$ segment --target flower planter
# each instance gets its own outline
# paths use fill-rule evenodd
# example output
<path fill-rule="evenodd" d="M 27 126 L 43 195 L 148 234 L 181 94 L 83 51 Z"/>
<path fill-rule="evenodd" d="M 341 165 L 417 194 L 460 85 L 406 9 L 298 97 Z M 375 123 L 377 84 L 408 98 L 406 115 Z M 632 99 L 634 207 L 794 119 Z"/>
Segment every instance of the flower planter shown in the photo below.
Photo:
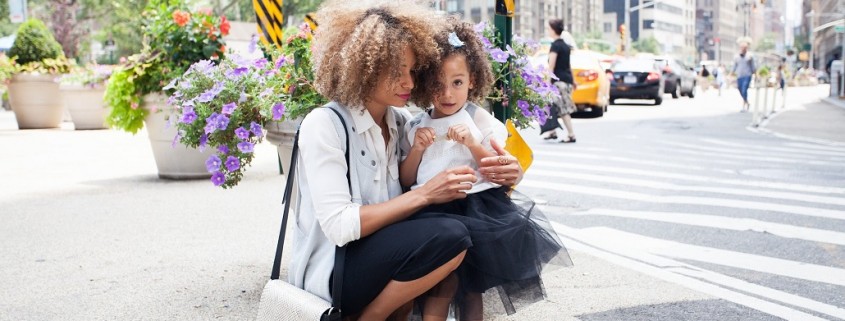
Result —
<path fill-rule="evenodd" d="M 213 152 L 211 147 L 202 152 L 194 148 L 190 148 L 173 141 L 178 131 L 174 125 L 167 126 L 167 116 L 173 113 L 174 109 L 166 104 L 166 96 L 159 94 L 150 94 L 143 98 L 143 107 L 151 111 L 144 120 L 158 170 L 159 178 L 176 180 L 191 179 L 205 179 L 210 178 L 211 174 L 207 172 L 205 162 Z"/>
<path fill-rule="evenodd" d="M 105 88 L 93 88 L 82 86 L 61 86 L 60 89 L 66 107 L 71 116 L 71 119 L 74 124 L 76 130 L 87 130 L 106 129 L 105 118 L 106 120 L 107 110 L 103 99 L 105 92 Z"/>
<path fill-rule="evenodd" d="M 15 114 L 19 129 L 31 129 L 58 128 L 62 120 L 64 108 L 59 89 L 59 85 L 55 80 L 56 76 L 47 74 L 18 74 L 13 76 L 9 86 L 9 98 L 11 107 Z"/>

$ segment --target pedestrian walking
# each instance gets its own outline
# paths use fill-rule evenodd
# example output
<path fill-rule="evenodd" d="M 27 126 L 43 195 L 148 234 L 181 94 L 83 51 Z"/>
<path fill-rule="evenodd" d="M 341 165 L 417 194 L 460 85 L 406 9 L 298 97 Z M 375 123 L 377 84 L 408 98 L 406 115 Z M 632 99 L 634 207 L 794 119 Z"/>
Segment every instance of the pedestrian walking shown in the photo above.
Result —
<path fill-rule="evenodd" d="M 702 92 L 706 92 L 709 88 L 711 86 L 710 82 L 711 74 L 708 69 L 706 65 L 702 64 L 701 66 L 702 68 L 699 74 L 699 83 L 701 86 Z"/>
<path fill-rule="evenodd" d="M 726 84 L 725 72 L 726 72 L 724 65 L 720 64 L 719 64 L 717 68 L 714 70 L 714 74 L 718 91 L 718 95 L 721 96 L 722 91 Z"/>
<path fill-rule="evenodd" d="M 573 91 L 577 88 L 571 71 L 570 56 L 573 47 L 567 44 L 567 33 L 564 33 L 563 26 L 563 21 L 560 19 L 554 19 L 548 22 L 549 27 L 548 29 L 549 35 L 555 39 L 551 46 L 549 56 L 549 66 L 558 80 L 553 80 L 560 92 L 560 99 L 552 104 L 553 111 L 550 116 L 553 118 L 560 118 L 568 134 L 568 138 L 560 141 L 562 143 L 575 143 L 576 140 L 571 118 L 571 114 L 577 110 L 572 97 Z M 554 128 L 541 128 L 542 134 L 549 133 L 543 139 L 558 139 L 555 130 L 561 126 L 559 124 Z"/>
<path fill-rule="evenodd" d="M 735 57 L 732 74 L 737 75 L 737 86 L 743 101 L 742 112 L 747 112 L 750 106 L 748 99 L 748 89 L 752 79 L 752 75 L 756 72 L 756 68 L 753 56 L 748 51 L 749 42 L 743 40 L 740 44 L 740 53 Z"/>

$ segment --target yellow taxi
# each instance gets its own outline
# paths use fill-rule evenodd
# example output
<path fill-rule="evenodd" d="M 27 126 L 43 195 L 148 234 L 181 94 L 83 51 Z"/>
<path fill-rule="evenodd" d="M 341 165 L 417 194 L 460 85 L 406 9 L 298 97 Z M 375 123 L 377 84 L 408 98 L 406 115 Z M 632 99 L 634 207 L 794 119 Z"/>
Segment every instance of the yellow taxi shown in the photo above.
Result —
<path fill-rule="evenodd" d="M 609 104 L 610 90 L 610 78 L 606 73 L 612 57 L 593 51 L 581 49 L 577 49 L 571 51 L 570 62 L 573 76 L 577 87 L 573 94 L 573 100 L 576 105 L 579 112 L 588 112 L 597 117 L 602 116 L 607 110 Z M 548 53 L 541 51 L 532 59 L 532 62 L 538 65 L 548 66 Z"/>

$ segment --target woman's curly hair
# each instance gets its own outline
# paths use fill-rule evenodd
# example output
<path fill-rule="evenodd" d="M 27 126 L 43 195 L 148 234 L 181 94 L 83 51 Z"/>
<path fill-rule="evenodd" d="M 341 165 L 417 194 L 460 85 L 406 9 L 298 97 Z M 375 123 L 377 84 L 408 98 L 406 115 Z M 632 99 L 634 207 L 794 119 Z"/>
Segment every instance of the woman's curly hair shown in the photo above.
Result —
<path fill-rule="evenodd" d="M 317 20 L 321 23 L 315 34 L 312 59 L 315 73 L 315 85 L 318 92 L 329 99 L 351 108 L 360 108 L 376 88 L 381 77 L 387 76 L 394 80 L 399 80 L 405 47 L 412 49 L 416 59 L 415 69 L 423 68 L 440 57 L 433 35 L 439 31 L 438 26 L 443 26 L 443 15 L 436 14 L 433 10 L 415 1 L 392 1 L 382 0 L 368 1 L 332 0 L 323 4 L 317 14 Z"/>
<path fill-rule="evenodd" d="M 440 51 L 440 57 L 436 62 L 416 72 L 415 81 L 417 88 L 412 93 L 411 101 L 422 108 L 426 108 L 432 105 L 435 97 L 441 93 L 445 85 L 440 82 L 442 62 L 451 55 L 460 54 L 465 57 L 469 73 L 470 81 L 473 85 L 468 94 L 468 100 L 474 102 L 480 102 L 489 94 L 495 78 L 483 44 L 470 23 L 461 21 L 457 16 L 449 16 L 446 25 L 446 29 L 435 35 L 435 40 Z M 464 44 L 458 48 L 449 43 L 449 36 L 453 31 Z"/>

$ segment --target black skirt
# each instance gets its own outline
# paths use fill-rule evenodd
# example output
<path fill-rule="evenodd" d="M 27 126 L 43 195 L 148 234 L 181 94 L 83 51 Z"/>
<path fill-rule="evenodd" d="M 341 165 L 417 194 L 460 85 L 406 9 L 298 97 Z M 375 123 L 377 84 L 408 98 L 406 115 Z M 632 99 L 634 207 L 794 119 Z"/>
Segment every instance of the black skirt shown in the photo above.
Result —
<path fill-rule="evenodd" d="M 416 214 L 410 219 L 452 218 L 464 223 L 468 230 L 473 244 L 467 251 L 467 255 L 457 272 L 460 286 L 455 302 L 456 308 L 460 308 L 462 294 L 475 293 L 495 292 L 485 298 L 498 296 L 501 300 L 501 306 L 507 314 L 513 314 L 517 309 L 545 299 L 545 291 L 540 277 L 543 270 L 552 267 L 572 266 L 572 262 L 566 250 L 544 214 L 534 206 L 534 201 L 515 191 L 513 198 L 507 194 L 509 189 L 504 187 L 470 194 L 466 198 L 443 204 L 429 206 Z"/>
<path fill-rule="evenodd" d="M 411 281 L 425 276 L 455 257 L 472 245 L 469 234 L 464 223 L 454 219 L 443 217 L 432 217 L 403 221 L 387 226 L 368 236 L 347 244 L 342 291 L 342 302 L 341 311 L 344 316 L 356 315 L 362 311 L 385 287 L 391 280 L 402 281 Z"/>

